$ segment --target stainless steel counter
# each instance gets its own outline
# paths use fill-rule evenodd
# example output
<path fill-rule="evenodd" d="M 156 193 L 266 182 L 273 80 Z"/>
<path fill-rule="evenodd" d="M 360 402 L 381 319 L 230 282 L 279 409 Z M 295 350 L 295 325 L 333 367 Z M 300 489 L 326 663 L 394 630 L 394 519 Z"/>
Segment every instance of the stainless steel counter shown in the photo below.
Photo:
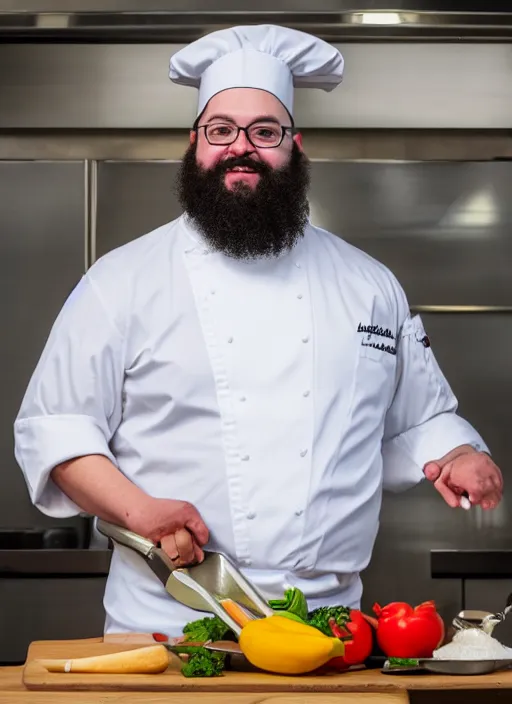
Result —
<path fill-rule="evenodd" d="M 105 615 L 103 605 L 103 597 L 111 559 L 111 551 L 99 549 L 16 549 L 12 550 L 0 550 L 0 600 L 4 607 L 0 611 L 0 665 L 24 663 L 28 646 L 33 640 L 56 639 L 74 639 L 100 636 L 103 632 Z"/>
<path fill-rule="evenodd" d="M 511 549 L 473 550 L 444 549 L 432 550 L 430 554 L 431 558 L 431 578 L 457 579 L 467 580 L 472 579 L 506 579 L 512 577 L 512 547 Z"/>
<path fill-rule="evenodd" d="M 512 590 L 512 548 L 502 547 L 495 549 L 438 549 L 430 551 L 430 569 L 432 579 L 458 583 L 460 594 L 458 608 L 463 609 L 479 609 L 497 612 L 503 609 Z M 512 647 L 512 619 L 506 619 L 503 623 L 499 624 L 494 631 L 495 637 L 508 647 Z"/>
<path fill-rule="evenodd" d="M 28 578 L 42 576 L 47 577 L 107 577 L 110 565 L 111 555 L 111 550 L 68 549 L 44 550 L 0 550 L 0 579 L 11 578 Z"/>

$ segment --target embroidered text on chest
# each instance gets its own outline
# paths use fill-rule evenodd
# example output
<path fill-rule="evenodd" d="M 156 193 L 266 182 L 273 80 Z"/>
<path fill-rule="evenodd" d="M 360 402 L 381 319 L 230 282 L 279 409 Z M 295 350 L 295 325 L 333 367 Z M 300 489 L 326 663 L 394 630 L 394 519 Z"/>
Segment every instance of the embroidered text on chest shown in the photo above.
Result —
<path fill-rule="evenodd" d="M 377 325 L 364 325 L 361 323 L 359 323 L 358 328 L 358 332 L 368 333 L 368 335 L 375 335 L 383 337 L 390 339 L 394 341 L 395 337 L 389 328 L 383 328 Z"/>
<path fill-rule="evenodd" d="M 359 323 L 357 331 L 359 333 L 365 333 L 365 336 L 362 340 L 361 345 L 365 347 L 371 347 L 384 352 L 394 355 L 397 353 L 395 345 L 379 342 L 376 338 L 384 338 L 393 342 L 395 342 L 395 337 L 389 328 L 384 328 L 378 325 L 365 325 Z"/>

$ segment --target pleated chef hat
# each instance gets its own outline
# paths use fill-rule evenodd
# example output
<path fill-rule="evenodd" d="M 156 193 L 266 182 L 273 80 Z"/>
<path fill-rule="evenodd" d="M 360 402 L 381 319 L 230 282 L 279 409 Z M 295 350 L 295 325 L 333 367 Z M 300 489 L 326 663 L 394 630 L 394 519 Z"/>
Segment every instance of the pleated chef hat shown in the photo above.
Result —
<path fill-rule="evenodd" d="M 272 25 L 234 27 L 213 32 L 191 43 L 172 56 L 170 62 L 170 78 L 174 83 L 199 88 L 197 115 L 201 114 L 209 100 L 216 94 L 229 88 L 252 88 L 265 90 L 276 96 L 293 116 L 293 87 L 316 88 L 331 92 L 342 80 L 344 64 L 343 57 L 335 47 L 307 33 L 284 27 Z"/>

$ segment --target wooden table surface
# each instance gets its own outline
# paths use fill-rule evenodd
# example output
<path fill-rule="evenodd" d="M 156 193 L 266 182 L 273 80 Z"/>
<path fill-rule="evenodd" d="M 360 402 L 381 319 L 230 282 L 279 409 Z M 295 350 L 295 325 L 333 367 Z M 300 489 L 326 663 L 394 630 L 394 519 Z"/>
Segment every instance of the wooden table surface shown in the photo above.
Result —
<path fill-rule="evenodd" d="M 509 704 L 512 700 L 512 681 L 496 681 L 493 676 L 486 676 L 484 681 L 479 677 L 479 685 L 476 689 L 472 678 L 467 679 L 456 688 L 442 689 L 443 683 L 436 679 L 436 688 L 424 689 L 404 689 L 393 692 L 327 693 L 269 693 L 201 692 L 200 704 L 275 704 L 408 704 L 472 704 Z M 197 704 L 197 692 L 117 692 L 29 691 L 23 686 L 22 679 L 23 667 L 0 667 L 0 704 L 172 704 Z M 378 682 L 380 673 L 368 672 Z M 352 677 L 355 673 L 346 673 L 344 677 Z M 392 676 L 380 675 L 388 679 Z"/>
<path fill-rule="evenodd" d="M 160 704 L 192 704 L 200 693 L 200 704 L 349 704 L 420 704 L 427 703 L 444 704 L 512 702 L 512 671 L 502 672 L 481 676 L 468 677 L 433 675 L 386 675 L 377 670 L 364 670 L 324 676 L 283 677 L 256 672 L 226 672 L 222 678 L 185 678 L 178 672 L 160 675 L 138 675 L 136 684 L 128 682 L 129 676 L 110 675 L 115 681 L 102 690 L 93 683 L 97 675 L 85 675 L 91 682 L 91 691 L 77 691 L 71 679 L 79 675 L 52 675 L 59 678 L 58 691 L 29 691 L 22 682 L 24 667 L 0 667 L 0 704 L 127 704 L 131 703 Z M 27 658 L 27 665 L 37 664 L 33 657 L 78 657 L 88 654 L 96 654 L 105 647 L 108 651 L 130 649 L 135 645 L 106 645 L 93 638 L 91 641 L 50 641 L 31 644 Z M 127 678 L 128 688 L 119 683 L 119 677 Z M 86 690 L 88 686 L 78 680 L 79 689 Z"/>

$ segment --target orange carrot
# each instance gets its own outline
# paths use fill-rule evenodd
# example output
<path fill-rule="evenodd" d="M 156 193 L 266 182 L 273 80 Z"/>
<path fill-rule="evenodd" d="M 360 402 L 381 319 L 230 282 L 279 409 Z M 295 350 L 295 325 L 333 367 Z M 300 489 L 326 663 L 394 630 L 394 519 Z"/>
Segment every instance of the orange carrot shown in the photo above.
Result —
<path fill-rule="evenodd" d="M 220 601 L 220 602 L 223 607 L 226 611 L 231 617 L 239 626 L 243 628 L 246 624 L 255 618 L 254 616 L 250 616 L 240 605 L 231 599 L 224 599 Z"/>

